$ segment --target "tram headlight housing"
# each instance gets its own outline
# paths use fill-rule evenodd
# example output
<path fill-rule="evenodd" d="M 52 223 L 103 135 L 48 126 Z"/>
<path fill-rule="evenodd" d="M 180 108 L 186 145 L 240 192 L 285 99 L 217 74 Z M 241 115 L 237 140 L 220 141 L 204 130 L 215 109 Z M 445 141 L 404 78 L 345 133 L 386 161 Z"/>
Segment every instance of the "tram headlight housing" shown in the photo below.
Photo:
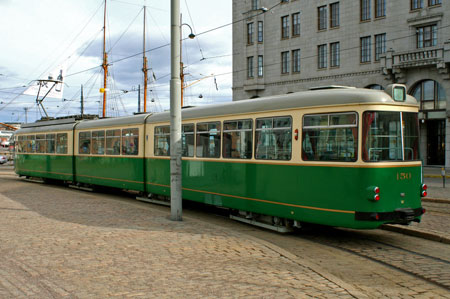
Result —
<path fill-rule="evenodd" d="M 426 184 L 422 184 L 421 187 L 421 197 L 426 197 L 427 195 L 427 190 L 428 188 Z"/>
<path fill-rule="evenodd" d="M 366 189 L 368 192 L 368 196 L 369 200 L 371 200 L 377 202 L 380 200 L 380 188 L 377 186 L 371 186 Z"/>

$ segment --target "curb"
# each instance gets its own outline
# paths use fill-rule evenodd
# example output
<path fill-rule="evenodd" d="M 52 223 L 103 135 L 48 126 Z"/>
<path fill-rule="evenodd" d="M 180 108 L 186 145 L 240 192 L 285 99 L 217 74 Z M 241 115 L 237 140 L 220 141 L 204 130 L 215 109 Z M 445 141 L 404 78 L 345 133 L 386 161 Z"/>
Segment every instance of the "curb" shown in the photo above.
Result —
<path fill-rule="evenodd" d="M 388 224 L 383 224 L 385 225 L 380 226 L 381 229 L 394 232 L 403 233 L 403 234 L 413 236 L 438 242 L 448 244 L 450 244 L 450 237 L 440 235 L 436 234 L 436 233 L 423 231 L 410 228 L 402 227 L 397 226 Z"/>
<path fill-rule="evenodd" d="M 428 178 L 442 178 L 442 176 L 440 175 L 424 174 L 423 177 Z M 445 177 L 449 179 L 450 179 L 450 175 L 446 175 Z"/>
<path fill-rule="evenodd" d="M 450 204 L 450 199 L 436 198 L 429 198 L 423 197 L 422 200 L 422 202 L 426 202 L 441 203 Z"/>

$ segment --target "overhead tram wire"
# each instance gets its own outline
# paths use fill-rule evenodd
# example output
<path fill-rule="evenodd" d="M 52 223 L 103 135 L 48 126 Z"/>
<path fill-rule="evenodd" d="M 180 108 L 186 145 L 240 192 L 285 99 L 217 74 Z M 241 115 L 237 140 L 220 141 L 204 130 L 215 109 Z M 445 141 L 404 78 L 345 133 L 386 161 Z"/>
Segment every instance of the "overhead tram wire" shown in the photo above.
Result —
<path fill-rule="evenodd" d="M 185 0 L 185 3 L 186 7 L 191 23 L 191 24 L 193 28 L 194 32 L 196 32 L 196 31 L 193 19 L 192 18 L 189 7 L 187 1 L 188 0 Z M 198 46 L 202 57 L 202 60 L 204 60 L 203 52 L 201 47 L 200 44 L 198 36 L 196 39 L 197 43 Z"/>

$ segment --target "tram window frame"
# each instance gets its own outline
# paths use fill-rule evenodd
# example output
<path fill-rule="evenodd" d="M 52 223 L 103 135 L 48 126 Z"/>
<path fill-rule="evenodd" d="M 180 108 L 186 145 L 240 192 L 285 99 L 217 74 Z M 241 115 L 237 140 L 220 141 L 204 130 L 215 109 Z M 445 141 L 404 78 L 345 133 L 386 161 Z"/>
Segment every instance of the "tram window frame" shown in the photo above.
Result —
<path fill-rule="evenodd" d="M 122 129 L 122 155 L 131 156 L 135 156 L 139 155 L 139 128 L 128 128 L 126 129 Z M 126 134 L 131 134 L 132 135 L 128 135 Z"/>
<path fill-rule="evenodd" d="M 223 122 L 222 145 L 222 157 L 228 159 L 252 159 L 253 143 L 253 119 L 245 119 L 243 120 L 231 120 Z M 243 124 L 247 123 L 247 125 Z"/>
<path fill-rule="evenodd" d="M 359 122 L 358 113 L 353 111 L 346 112 L 337 112 L 313 114 L 307 114 L 303 115 L 302 124 L 302 160 L 316 162 L 356 162 L 358 158 Z M 345 122 L 345 118 L 341 119 L 340 116 L 347 116 L 352 115 L 349 122 Z M 317 139 L 315 142 L 312 142 L 312 138 Z"/>
<path fill-rule="evenodd" d="M 194 157 L 195 149 L 195 124 L 191 123 L 192 124 L 183 124 L 182 127 L 182 157 Z"/>
<path fill-rule="evenodd" d="M 78 145 L 78 153 L 81 155 L 89 155 L 91 152 L 91 142 L 92 144 L 91 137 L 91 131 L 82 131 L 84 132 L 79 132 L 78 137 L 79 144 Z"/>
<path fill-rule="evenodd" d="M 196 157 L 201 158 L 220 158 L 221 146 L 221 122 L 204 122 L 196 124 Z"/>
<path fill-rule="evenodd" d="M 37 134 L 36 137 L 36 153 L 37 153 L 41 154 L 46 153 L 46 138 L 45 134 Z"/>
<path fill-rule="evenodd" d="M 46 134 L 46 153 L 53 154 L 55 153 L 55 145 L 56 143 L 55 134 L 53 133 L 49 134 Z"/>
<path fill-rule="evenodd" d="M 170 156 L 170 125 L 165 125 L 163 126 L 156 126 L 154 129 L 154 155 L 157 156 Z"/>
<path fill-rule="evenodd" d="M 255 144 L 254 157 L 258 160 L 279 160 L 288 161 L 292 159 L 292 129 L 293 123 L 292 116 L 277 116 L 275 117 L 271 117 L 257 118 L 255 121 Z M 289 119 L 289 126 L 281 126 L 276 123 L 283 119 Z M 288 149 L 285 149 L 286 141 L 288 145 Z M 281 138 L 284 130 L 284 137 L 282 140 Z M 265 125 L 270 125 L 269 127 L 262 127 Z M 263 153 L 259 152 L 263 151 Z"/>
<path fill-rule="evenodd" d="M 105 153 L 105 131 L 103 130 L 99 130 L 97 131 L 92 131 L 91 134 L 91 154 L 96 155 L 104 155 Z"/>
<path fill-rule="evenodd" d="M 121 155 L 121 140 L 122 134 L 121 129 L 112 129 L 110 130 L 106 130 L 105 135 L 105 151 L 106 155 L 112 155 L 116 156 Z"/>
<path fill-rule="evenodd" d="M 66 133 L 57 133 L 56 136 L 55 142 L 56 148 L 55 152 L 58 154 L 67 154 L 68 152 L 68 134 Z"/>

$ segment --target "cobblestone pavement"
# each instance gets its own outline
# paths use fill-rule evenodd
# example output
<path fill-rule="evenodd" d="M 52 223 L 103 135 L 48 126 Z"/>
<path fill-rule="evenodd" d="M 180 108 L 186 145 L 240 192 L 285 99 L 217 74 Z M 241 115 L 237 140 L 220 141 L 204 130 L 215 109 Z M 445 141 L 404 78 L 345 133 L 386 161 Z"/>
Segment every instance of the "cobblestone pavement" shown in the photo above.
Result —
<path fill-rule="evenodd" d="M 127 200 L 113 200 L 104 195 L 85 193 L 64 188 L 22 182 L 0 176 L 0 257 L 0 298 L 97 297 L 175 297 L 204 298 L 230 297 L 269 298 L 336 298 L 353 298 L 353 289 L 327 273 L 320 273 L 276 247 L 247 237 L 240 233 L 186 217 L 182 223 L 167 220 L 168 210 Z"/>
<path fill-rule="evenodd" d="M 167 208 L 146 204 L 112 195 L 82 192 L 62 187 L 23 182 L 0 168 L 0 293 L 0 298 L 55 298 L 66 297 L 80 298 L 129 297 L 234 298 L 238 297 L 261 298 L 386 298 L 450 298 L 449 292 L 425 281 L 354 255 L 338 251 L 300 239 L 268 232 L 218 217 L 186 211 L 183 223 L 167 220 L 169 212 Z"/>

